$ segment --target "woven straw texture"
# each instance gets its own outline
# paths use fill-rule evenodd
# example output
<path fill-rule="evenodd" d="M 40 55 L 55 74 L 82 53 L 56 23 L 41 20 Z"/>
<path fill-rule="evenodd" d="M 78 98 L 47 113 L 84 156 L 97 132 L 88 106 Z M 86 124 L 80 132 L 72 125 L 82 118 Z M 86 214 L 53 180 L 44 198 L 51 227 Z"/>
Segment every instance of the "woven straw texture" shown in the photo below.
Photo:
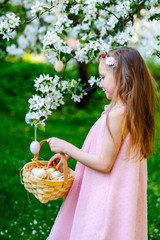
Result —
<path fill-rule="evenodd" d="M 75 174 L 75 173 L 72 169 L 68 168 L 67 161 L 65 155 L 66 154 L 61 153 L 61 157 L 63 161 L 63 171 L 62 177 L 57 180 L 49 180 L 36 177 L 31 174 L 31 170 L 34 168 L 42 168 L 46 170 L 47 168 L 48 161 L 39 161 L 38 159 L 39 153 L 33 158 L 33 162 L 30 162 L 24 165 L 22 174 L 23 178 L 24 186 L 28 192 L 32 193 L 41 203 L 45 203 L 49 201 L 58 199 L 59 198 L 65 198 L 67 195 L 69 191 L 74 180 Z M 40 147 L 45 141 L 47 140 L 44 140 L 40 142 Z"/>

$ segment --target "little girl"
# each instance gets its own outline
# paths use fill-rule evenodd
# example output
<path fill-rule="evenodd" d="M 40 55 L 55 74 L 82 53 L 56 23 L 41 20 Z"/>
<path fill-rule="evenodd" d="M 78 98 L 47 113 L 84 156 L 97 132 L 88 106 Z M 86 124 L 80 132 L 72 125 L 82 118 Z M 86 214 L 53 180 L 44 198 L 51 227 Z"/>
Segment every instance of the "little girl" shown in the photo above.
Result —
<path fill-rule="evenodd" d="M 99 87 L 103 89 L 108 99 L 111 99 L 111 103 L 105 106 L 105 110 L 90 130 L 81 150 L 73 145 L 63 140 L 56 138 L 49 138 L 48 141 L 52 152 L 57 152 L 50 160 L 48 166 L 51 166 L 53 161 L 60 159 L 60 151 L 66 154 L 67 160 L 71 157 L 77 161 L 75 172 L 76 174 L 75 179 L 69 192 L 61 207 L 49 236 L 46 240 L 147 240 L 147 157 L 152 155 L 153 151 L 154 143 L 156 100 L 156 85 L 149 72 L 144 61 L 139 53 L 136 49 L 129 47 L 120 47 L 102 54 L 99 64 L 99 72 L 101 76 L 101 81 Z M 62 163 L 60 160 L 58 169 Z"/>

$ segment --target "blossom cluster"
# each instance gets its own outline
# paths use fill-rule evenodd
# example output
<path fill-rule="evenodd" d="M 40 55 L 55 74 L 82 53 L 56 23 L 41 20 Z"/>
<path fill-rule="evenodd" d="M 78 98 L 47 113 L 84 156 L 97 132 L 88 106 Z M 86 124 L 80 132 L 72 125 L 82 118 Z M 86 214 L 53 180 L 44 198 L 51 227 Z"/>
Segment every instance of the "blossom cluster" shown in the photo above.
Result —
<path fill-rule="evenodd" d="M 88 81 L 91 87 L 95 84 L 98 86 L 99 86 L 101 78 L 99 77 L 100 78 L 95 78 L 95 76 L 91 76 L 91 77 Z"/>
<path fill-rule="evenodd" d="M 60 51 L 60 52 L 66 54 L 70 54 L 72 50 L 73 49 L 69 46 L 67 44 L 62 38 L 60 38 L 54 30 L 55 29 L 50 29 L 52 30 L 48 30 L 42 42 L 43 44 L 43 51 L 46 52 L 49 60 L 51 59 L 52 64 L 56 64 L 55 63 L 59 57 L 59 49 Z M 50 55 L 51 53 L 51 57 Z M 63 58 L 62 59 L 63 61 Z"/>
<path fill-rule="evenodd" d="M 8 38 L 12 38 L 15 37 L 15 33 L 16 34 L 14 30 L 17 26 L 19 26 L 20 21 L 20 17 L 16 17 L 16 15 L 12 12 L 10 12 L 5 15 L 7 16 L 4 16 L 0 17 L 0 34 L 3 35 L 3 39 L 7 38 L 8 41 L 10 39 Z"/>
<path fill-rule="evenodd" d="M 71 80 L 65 81 L 67 80 L 61 80 L 59 76 L 55 75 L 54 77 L 49 76 L 49 74 L 45 75 L 46 74 L 41 74 L 39 77 L 34 80 L 34 85 L 38 94 L 32 96 L 28 101 L 30 105 L 29 109 L 30 109 L 28 117 L 31 124 L 37 125 L 40 124 L 45 125 L 45 121 L 48 117 L 48 116 L 52 114 L 52 110 L 56 110 L 59 106 L 64 104 L 64 103 L 63 99 L 65 94 L 69 93 L 71 94 L 71 98 L 76 102 L 80 102 L 80 101 L 86 93 L 86 92 L 83 91 L 78 93 L 77 90 L 78 86 L 82 88 L 82 84 L 80 82 L 80 78 L 78 81 L 73 79 Z"/>
<path fill-rule="evenodd" d="M 86 64 L 90 62 L 91 61 L 93 62 L 98 61 L 100 55 L 102 51 L 108 51 L 111 47 L 110 45 L 111 43 L 106 44 L 101 37 L 95 41 L 90 39 L 88 43 L 79 43 L 82 41 L 78 41 L 76 53 L 75 51 L 75 59 L 80 62 L 85 62 Z M 80 40 L 84 40 L 85 36 L 84 37 Z"/>
<path fill-rule="evenodd" d="M 154 7 L 153 6 L 148 10 L 149 11 L 143 10 L 142 15 L 143 13 L 143 18 L 141 21 L 138 19 L 136 19 L 134 26 L 135 30 L 135 34 L 133 40 L 134 42 L 139 44 L 139 49 L 142 55 L 146 57 L 150 57 L 158 51 L 160 56 L 160 39 L 157 34 L 158 33 L 160 32 L 160 25 L 158 19 L 159 18 L 153 18 L 154 15 L 158 15 L 160 11 L 160 9 L 158 5 L 155 5 L 156 4 L 156 0 L 152 1 L 154 5 Z M 149 5 L 149 4 L 148 0 L 146 4 Z M 142 31 L 143 28 L 143 33 Z"/>

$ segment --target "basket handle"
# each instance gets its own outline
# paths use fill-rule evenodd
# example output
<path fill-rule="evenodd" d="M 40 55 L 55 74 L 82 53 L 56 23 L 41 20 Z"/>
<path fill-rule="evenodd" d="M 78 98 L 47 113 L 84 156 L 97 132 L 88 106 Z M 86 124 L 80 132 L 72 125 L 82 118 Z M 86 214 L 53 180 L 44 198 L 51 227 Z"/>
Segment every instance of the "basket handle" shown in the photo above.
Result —
<path fill-rule="evenodd" d="M 65 154 L 61 152 L 60 155 L 61 155 L 61 159 L 63 163 L 64 178 L 64 181 L 62 187 L 66 184 L 67 184 L 68 178 L 68 167 L 67 160 Z M 38 153 L 34 155 L 34 161 L 38 161 L 39 154 L 40 150 L 39 150 L 39 152 Z M 47 142 L 47 140 L 42 140 L 40 143 L 40 149 L 41 149 L 42 144 L 45 142 Z"/>

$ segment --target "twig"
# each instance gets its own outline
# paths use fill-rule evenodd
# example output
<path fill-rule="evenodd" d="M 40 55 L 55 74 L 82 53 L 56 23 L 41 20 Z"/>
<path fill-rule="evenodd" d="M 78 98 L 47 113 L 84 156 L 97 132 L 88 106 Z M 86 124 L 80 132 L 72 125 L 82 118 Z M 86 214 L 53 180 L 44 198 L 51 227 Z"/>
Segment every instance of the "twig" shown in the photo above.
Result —
<path fill-rule="evenodd" d="M 85 89 L 83 90 L 86 91 L 86 92 L 91 90 L 97 88 L 97 86 L 91 86 L 93 87 L 89 87 Z"/>
<path fill-rule="evenodd" d="M 135 11 L 130 13 L 122 22 L 123 28 L 124 30 L 125 25 L 131 20 L 133 24 L 133 17 L 135 13 L 137 13 L 141 6 L 146 0 L 142 0 L 138 5 Z M 107 37 L 109 33 L 111 35 L 116 33 L 121 27 L 122 26 L 118 27 L 112 31 L 108 30 L 107 29 L 108 34 L 105 36 Z"/>
<path fill-rule="evenodd" d="M 61 79 L 63 77 L 67 64 L 70 59 L 72 59 L 73 55 L 71 55 L 71 56 L 65 63 L 65 65 L 62 73 L 60 77 Z"/>
<path fill-rule="evenodd" d="M 24 22 L 25 23 L 19 24 L 22 25 L 27 24 L 33 21 L 39 17 L 36 16 L 34 17 L 33 18 L 29 20 Z M 41 13 L 40 12 L 40 16 L 48 11 L 49 10 L 46 10 Z M 50 10 L 56 6 L 53 6 L 48 9 Z"/>

